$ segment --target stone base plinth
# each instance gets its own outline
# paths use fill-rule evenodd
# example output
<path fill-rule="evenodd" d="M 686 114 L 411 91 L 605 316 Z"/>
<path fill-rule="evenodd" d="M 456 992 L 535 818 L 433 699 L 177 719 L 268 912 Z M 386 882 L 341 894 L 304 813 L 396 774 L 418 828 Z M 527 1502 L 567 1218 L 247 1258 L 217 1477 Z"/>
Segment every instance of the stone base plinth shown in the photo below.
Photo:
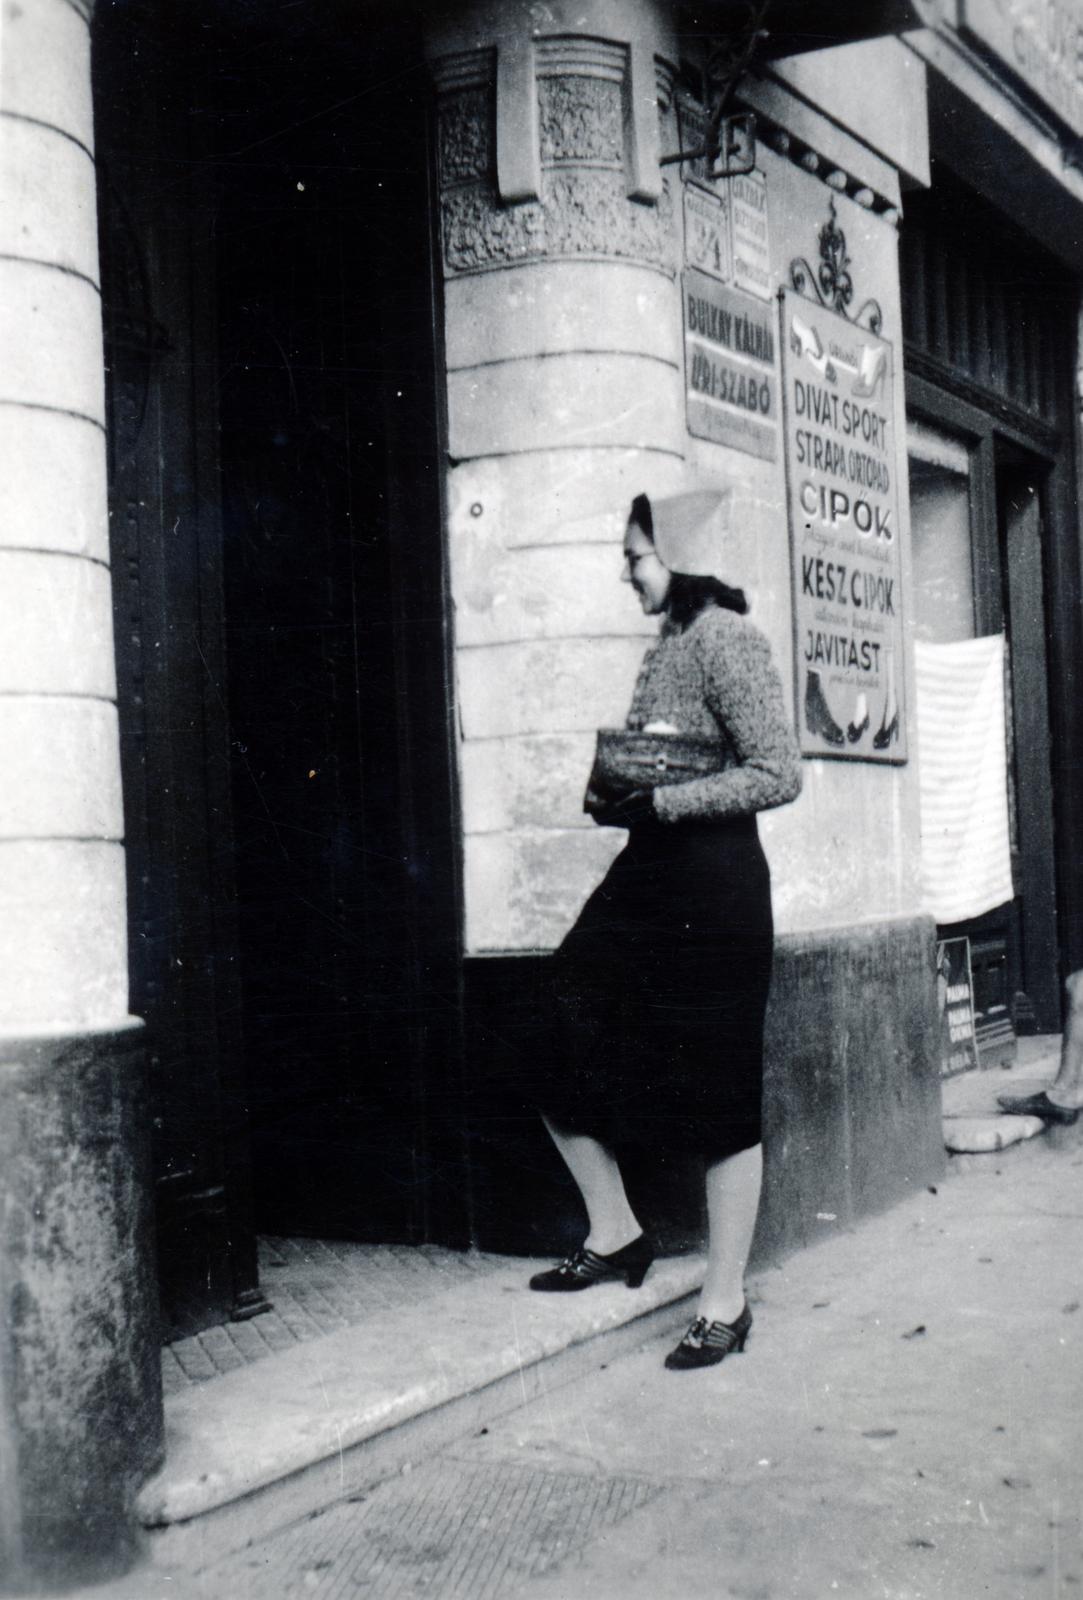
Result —
<path fill-rule="evenodd" d="M 8 1594 L 87 1581 L 123 1570 L 137 1547 L 131 1508 L 140 1485 L 160 1463 L 164 1447 L 144 1041 L 141 1027 L 133 1023 L 114 1030 L 0 1039 L 0 1161 L 5 1199 L 0 1222 L 0 1585 Z"/>
<path fill-rule="evenodd" d="M 779 937 L 766 1036 L 764 1107 L 766 1173 L 754 1259 L 761 1266 L 885 1208 L 943 1174 L 938 1024 L 933 964 L 935 929 L 928 918 L 916 917 Z M 542 1126 L 529 1087 L 556 1044 L 546 989 L 545 956 L 470 959 L 465 969 L 468 1022 L 468 1128 L 475 1242 L 481 1249 L 541 1254 L 572 1248 L 581 1241 L 585 1222 L 577 1194 Z M 644 1150 L 621 1161 L 637 1213 L 667 1250 L 696 1247 L 703 1239 L 703 1175 L 695 1159 L 669 1159 Z M 719 1038 L 718 1071 L 725 1072 L 725 1039 Z"/>

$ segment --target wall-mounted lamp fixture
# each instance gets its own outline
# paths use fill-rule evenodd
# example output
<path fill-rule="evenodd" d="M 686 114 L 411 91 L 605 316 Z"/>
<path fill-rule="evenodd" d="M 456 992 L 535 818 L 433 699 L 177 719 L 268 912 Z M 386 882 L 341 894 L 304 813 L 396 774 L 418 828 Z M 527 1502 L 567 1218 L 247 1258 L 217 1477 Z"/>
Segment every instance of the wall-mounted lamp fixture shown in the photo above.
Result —
<path fill-rule="evenodd" d="M 710 87 L 710 109 L 702 145 L 698 148 L 661 157 L 660 165 L 665 166 L 683 162 L 706 161 L 706 176 L 714 181 L 746 174 L 754 170 L 756 153 L 756 120 L 752 112 L 726 115 L 736 89 L 748 69 L 757 50 L 768 37 L 768 30 L 763 26 L 771 0 L 745 0 L 743 26 L 736 27 L 726 39 L 715 43 L 708 55 L 704 76 Z"/>
<path fill-rule="evenodd" d="M 708 136 L 700 147 L 689 151 L 681 151 L 662 158 L 660 164 L 664 166 L 684 162 L 703 160 L 707 163 L 706 176 L 713 181 L 748 174 L 756 167 L 756 119 L 754 113 L 748 112 L 721 118 L 711 137 L 712 129 L 708 127 Z"/>

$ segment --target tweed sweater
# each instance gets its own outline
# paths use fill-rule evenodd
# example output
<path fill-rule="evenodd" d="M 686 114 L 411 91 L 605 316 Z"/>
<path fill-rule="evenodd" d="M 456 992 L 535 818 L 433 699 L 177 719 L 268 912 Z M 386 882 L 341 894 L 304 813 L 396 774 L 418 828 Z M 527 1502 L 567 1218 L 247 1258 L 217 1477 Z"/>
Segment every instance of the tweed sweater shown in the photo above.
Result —
<path fill-rule="evenodd" d="M 659 820 L 669 823 L 692 819 L 713 820 L 745 816 L 789 802 L 801 792 L 802 770 L 797 741 L 785 710 L 780 680 L 766 638 L 753 624 L 733 611 L 709 605 L 683 630 L 666 620 L 656 643 L 647 652 L 638 677 L 626 725 L 635 731 L 655 723 L 667 723 L 680 732 L 720 734 L 733 764 L 717 774 L 653 789 L 653 805 Z"/>

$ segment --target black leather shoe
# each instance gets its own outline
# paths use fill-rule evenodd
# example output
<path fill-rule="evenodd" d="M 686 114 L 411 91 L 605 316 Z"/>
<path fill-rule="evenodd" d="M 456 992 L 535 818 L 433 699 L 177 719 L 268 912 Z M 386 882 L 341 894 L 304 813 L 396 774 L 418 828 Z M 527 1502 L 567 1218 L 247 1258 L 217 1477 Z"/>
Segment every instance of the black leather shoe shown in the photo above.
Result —
<path fill-rule="evenodd" d="M 747 1303 L 733 1325 L 718 1321 L 708 1322 L 703 1316 L 695 1319 L 679 1345 L 666 1356 L 665 1367 L 671 1370 L 686 1370 L 717 1364 L 734 1351 L 743 1353 L 752 1325 L 752 1316 Z"/>
<path fill-rule="evenodd" d="M 1063 1125 L 1072 1125 L 1078 1118 L 1081 1112 L 1076 1108 L 1063 1107 L 1051 1101 L 1044 1090 L 1027 1096 L 1016 1097 L 1005 1095 L 998 1096 L 998 1104 L 1003 1112 L 1013 1115 L 1029 1115 L 1036 1116 L 1048 1122 Z"/>
<path fill-rule="evenodd" d="M 644 1234 L 620 1250 L 608 1255 L 599 1254 L 582 1247 L 555 1267 L 532 1277 L 528 1286 L 533 1290 L 545 1292 L 574 1292 L 588 1288 L 600 1282 L 623 1279 L 629 1288 L 640 1287 L 654 1258 L 654 1247 Z"/>

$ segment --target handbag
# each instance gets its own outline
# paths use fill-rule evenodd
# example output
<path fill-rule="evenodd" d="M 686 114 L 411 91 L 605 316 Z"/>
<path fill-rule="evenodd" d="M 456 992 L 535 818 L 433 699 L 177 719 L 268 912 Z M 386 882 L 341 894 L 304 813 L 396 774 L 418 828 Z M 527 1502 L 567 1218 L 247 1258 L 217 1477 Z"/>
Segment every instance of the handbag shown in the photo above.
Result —
<path fill-rule="evenodd" d="M 635 791 L 684 782 L 721 772 L 733 765 L 733 757 L 727 742 L 717 735 L 647 732 L 623 729 L 600 729 L 597 734 L 595 756 L 587 791 L 617 799 Z"/>

